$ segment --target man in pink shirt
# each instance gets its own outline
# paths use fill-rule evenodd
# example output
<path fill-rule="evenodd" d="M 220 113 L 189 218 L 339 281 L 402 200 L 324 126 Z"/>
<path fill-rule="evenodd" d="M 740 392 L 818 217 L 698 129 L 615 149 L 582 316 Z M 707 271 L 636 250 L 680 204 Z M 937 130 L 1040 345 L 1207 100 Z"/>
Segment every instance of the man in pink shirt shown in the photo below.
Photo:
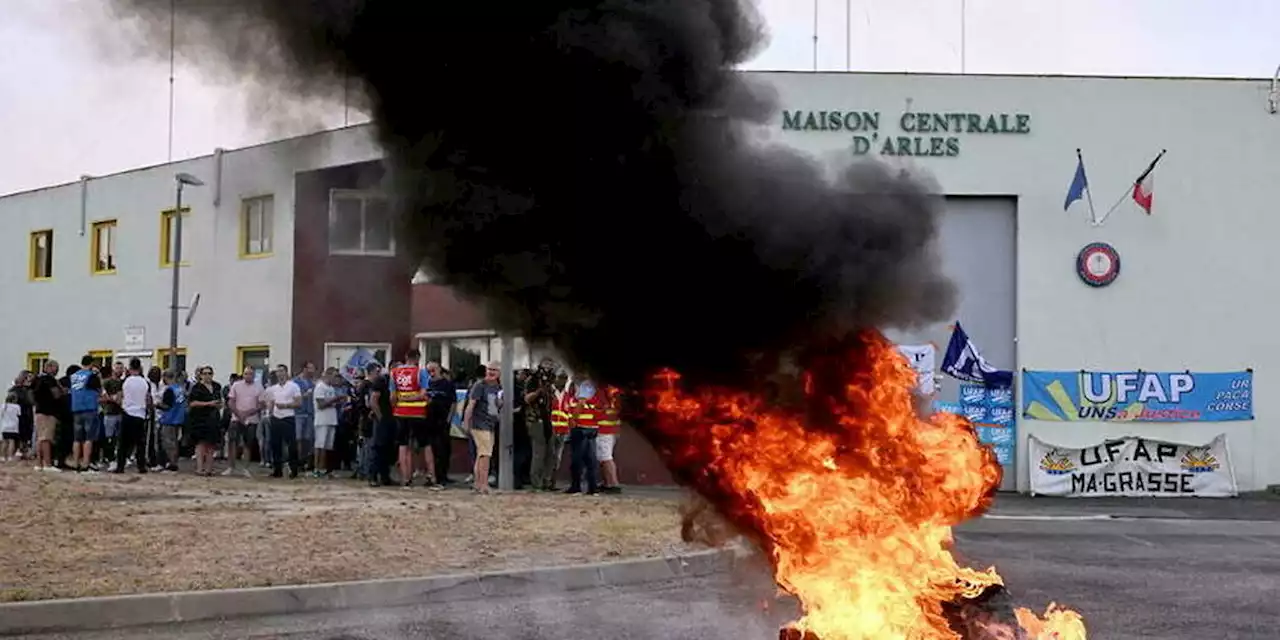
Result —
<path fill-rule="evenodd" d="M 263 390 L 256 380 L 256 375 L 253 367 L 244 367 L 243 377 L 231 386 L 227 403 L 231 410 L 231 421 L 227 439 L 229 467 L 222 475 L 234 475 L 241 448 L 245 451 L 246 459 L 242 472 L 247 477 L 251 477 L 249 466 L 250 451 L 256 439 L 257 429 L 262 406 L 261 401 Z"/>

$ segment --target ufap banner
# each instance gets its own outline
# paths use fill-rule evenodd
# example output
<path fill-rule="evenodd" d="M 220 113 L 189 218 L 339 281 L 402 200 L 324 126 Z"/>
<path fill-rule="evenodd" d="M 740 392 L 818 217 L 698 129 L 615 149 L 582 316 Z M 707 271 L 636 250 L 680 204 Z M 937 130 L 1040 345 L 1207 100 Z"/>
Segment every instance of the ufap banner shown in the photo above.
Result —
<path fill-rule="evenodd" d="M 1098 445 L 1077 449 L 1050 445 L 1033 436 L 1029 437 L 1029 453 L 1033 462 L 1030 481 L 1032 495 L 1075 497 L 1235 497 L 1239 492 L 1227 449 L 1226 437 L 1223 433 L 1207 445 L 1197 446 L 1132 437 L 1110 440 Z"/>
<path fill-rule="evenodd" d="M 963 416 L 973 424 L 980 443 L 990 445 L 1001 465 L 1009 466 L 1014 464 L 1016 445 L 1016 429 L 1012 389 L 1008 387 L 993 387 L 980 384 L 961 384 L 958 393 L 959 402 L 934 402 L 935 411 L 951 413 Z"/>
<path fill-rule="evenodd" d="M 1028 418 L 1053 421 L 1145 422 L 1215 422 L 1253 419 L 1252 388 L 1252 370 L 1225 373 L 1167 372 L 1023 371 L 1023 415 Z"/>

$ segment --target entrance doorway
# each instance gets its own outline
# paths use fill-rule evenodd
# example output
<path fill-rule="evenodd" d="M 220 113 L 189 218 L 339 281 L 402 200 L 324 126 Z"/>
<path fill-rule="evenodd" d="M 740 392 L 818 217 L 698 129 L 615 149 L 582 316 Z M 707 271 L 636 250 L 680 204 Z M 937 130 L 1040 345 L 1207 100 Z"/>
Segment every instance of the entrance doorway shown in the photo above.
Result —
<path fill-rule="evenodd" d="M 940 369 L 952 330 L 952 323 L 958 321 L 989 364 L 998 368 L 1013 371 L 1016 364 L 1016 199 L 993 197 L 948 197 L 939 225 L 939 244 L 944 272 L 956 283 L 958 297 L 954 316 L 947 321 L 920 331 L 906 332 L 890 330 L 885 334 L 897 344 L 933 344 L 936 352 L 935 366 Z M 936 402 L 957 403 L 962 382 L 935 370 L 937 385 Z M 1016 452 L 1001 461 L 1004 471 L 1001 490 L 1016 491 Z M 1014 439 L 1009 449 L 1017 451 L 1017 426 L 1014 422 L 1010 436 Z"/>

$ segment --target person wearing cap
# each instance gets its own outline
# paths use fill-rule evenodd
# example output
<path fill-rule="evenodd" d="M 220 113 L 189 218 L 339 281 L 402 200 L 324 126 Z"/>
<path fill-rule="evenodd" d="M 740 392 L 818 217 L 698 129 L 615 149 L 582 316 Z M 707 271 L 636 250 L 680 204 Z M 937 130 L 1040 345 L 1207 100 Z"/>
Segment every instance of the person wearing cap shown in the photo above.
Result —
<path fill-rule="evenodd" d="M 487 495 L 490 491 L 488 483 L 490 464 L 493 453 L 495 432 L 499 425 L 501 405 L 502 401 L 500 376 L 501 372 L 501 363 L 494 361 L 486 364 L 484 377 L 473 385 L 467 395 L 467 402 L 464 414 L 464 428 L 470 435 L 476 449 L 476 456 L 473 473 L 475 492 Z"/>

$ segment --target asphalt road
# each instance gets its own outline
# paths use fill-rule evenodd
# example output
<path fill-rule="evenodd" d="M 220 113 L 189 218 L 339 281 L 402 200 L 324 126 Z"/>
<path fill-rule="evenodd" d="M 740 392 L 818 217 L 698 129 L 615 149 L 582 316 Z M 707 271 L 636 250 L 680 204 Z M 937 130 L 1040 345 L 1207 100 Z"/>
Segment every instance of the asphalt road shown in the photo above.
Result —
<path fill-rule="evenodd" d="M 996 564 L 1020 603 L 1040 610 L 1053 600 L 1081 611 L 1087 617 L 1091 639 L 1275 639 L 1280 631 L 1280 523 L 1247 520 L 1225 521 L 1143 519 L 1125 520 L 1055 520 L 1050 514 L 983 519 L 964 526 L 957 534 L 958 552 L 973 565 Z M 385 610 L 355 611 L 123 630 L 113 632 L 39 636 L 37 640 L 69 639 L 80 640 L 227 640 L 279 638 L 295 640 L 462 640 L 500 638 L 519 640 L 571 640 L 597 638 L 612 640 L 773 640 L 790 611 L 783 601 L 763 611 L 761 601 L 773 601 L 768 583 L 751 574 L 587 592 L 533 594 L 529 597 L 435 604 Z"/>

